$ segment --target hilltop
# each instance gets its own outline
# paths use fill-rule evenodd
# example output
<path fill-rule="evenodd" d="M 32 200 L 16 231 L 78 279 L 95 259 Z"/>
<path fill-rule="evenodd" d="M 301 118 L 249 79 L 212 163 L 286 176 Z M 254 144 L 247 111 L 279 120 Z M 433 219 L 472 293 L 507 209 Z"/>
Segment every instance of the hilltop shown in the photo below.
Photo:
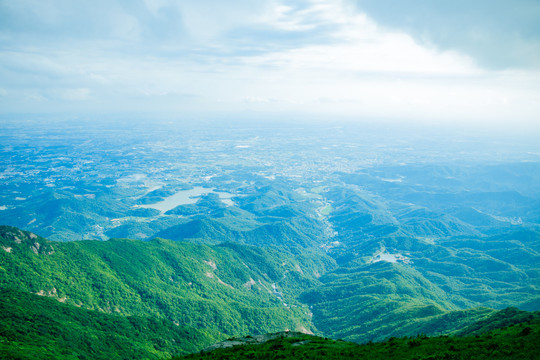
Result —
<path fill-rule="evenodd" d="M 535 313 L 527 321 L 496 329 L 476 335 L 428 337 L 424 335 L 400 338 L 391 338 L 383 342 L 376 343 L 360 344 L 297 333 L 284 333 L 270 334 L 266 337 L 255 340 L 251 337 L 228 340 L 198 354 L 189 355 L 175 360 L 186 359 L 192 360 L 201 359 L 343 359 L 365 359 L 380 360 L 393 359 L 405 360 L 472 359 L 517 359 L 530 360 L 537 359 L 540 348 L 540 313 Z"/>

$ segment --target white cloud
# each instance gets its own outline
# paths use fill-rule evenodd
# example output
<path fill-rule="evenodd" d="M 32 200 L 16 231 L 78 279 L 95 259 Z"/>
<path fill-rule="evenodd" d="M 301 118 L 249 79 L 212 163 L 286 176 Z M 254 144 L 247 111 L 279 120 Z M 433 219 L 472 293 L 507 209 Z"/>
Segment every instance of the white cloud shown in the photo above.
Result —
<path fill-rule="evenodd" d="M 155 16 L 158 16 L 160 11 L 165 10 L 168 8 L 172 7 L 175 3 L 171 0 L 144 0 L 144 3 L 149 11 Z"/>
<path fill-rule="evenodd" d="M 179 17 L 176 21 L 181 21 L 185 29 L 193 39 L 199 41 L 199 46 L 215 46 L 215 39 L 223 41 L 226 33 L 232 29 L 251 26 L 257 23 L 267 7 L 263 2 L 254 2 L 250 0 L 237 0 L 233 2 L 206 0 L 199 0 L 197 1 L 177 1 L 169 2 L 173 6 Z"/>
<path fill-rule="evenodd" d="M 312 23 L 305 23 L 304 20 L 305 20 L 303 16 L 301 17 L 298 16 L 299 12 L 295 11 L 293 7 L 285 5 L 278 5 L 274 7 L 268 12 L 262 20 L 277 29 L 288 31 L 302 31 L 309 30 L 313 29 L 316 25 Z"/>
<path fill-rule="evenodd" d="M 364 14 L 353 13 L 342 1 L 313 1 L 312 6 L 301 11 L 293 11 L 281 12 L 286 19 L 277 22 L 277 27 L 284 23 L 295 23 L 289 30 L 302 30 L 330 24 L 335 25 L 330 34 L 332 41 L 324 44 L 303 46 L 293 49 L 246 59 L 248 64 L 286 67 L 301 69 L 309 68 L 324 70 L 369 72 L 400 72 L 454 74 L 468 74 L 477 72 L 472 60 L 463 55 L 452 52 L 446 52 L 442 53 L 419 45 L 407 34 L 385 30 L 380 28 Z"/>
<path fill-rule="evenodd" d="M 71 101 L 79 101 L 86 100 L 90 99 L 91 93 L 90 89 L 86 88 L 68 88 L 66 89 L 54 89 L 52 92 L 53 96 L 58 97 L 64 100 Z"/>
<path fill-rule="evenodd" d="M 24 111 L 33 100 L 38 108 L 48 101 L 55 101 L 46 109 L 62 107 L 62 102 L 88 104 L 88 108 L 110 109 L 118 111 L 131 109 L 185 111 L 288 111 L 362 117 L 383 117 L 489 121 L 493 119 L 534 122 L 540 112 L 539 90 L 540 74 L 529 71 L 491 71 L 480 68 L 464 53 L 437 50 L 418 43 L 408 34 L 383 28 L 344 0 L 310 0 L 300 5 L 285 1 L 274 0 L 260 4 L 245 0 L 233 4 L 208 0 L 181 2 L 169 0 L 147 1 L 142 8 L 125 10 L 116 4 L 113 17 L 104 21 L 111 38 L 82 37 L 77 41 L 66 41 L 40 47 L 37 40 L 0 53 L 0 76 L 4 91 L 0 105 L 9 111 Z M 174 27 L 151 30 L 156 34 L 163 29 L 164 37 L 147 38 L 148 26 L 160 26 L 161 21 L 171 21 Z M 51 11 L 46 18 L 54 20 L 55 13 Z"/>
<path fill-rule="evenodd" d="M 346 5 L 343 1 L 335 0 L 329 1 L 311 0 L 302 6 L 293 6 L 274 1 L 272 6 L 267 8 L 266 15 L 261 20 L 273 27 L 281 30 L 292 31 L 309 31 L 325 25 L 335 25 L 345 22 L 344 16 L 347 10 Z"/>

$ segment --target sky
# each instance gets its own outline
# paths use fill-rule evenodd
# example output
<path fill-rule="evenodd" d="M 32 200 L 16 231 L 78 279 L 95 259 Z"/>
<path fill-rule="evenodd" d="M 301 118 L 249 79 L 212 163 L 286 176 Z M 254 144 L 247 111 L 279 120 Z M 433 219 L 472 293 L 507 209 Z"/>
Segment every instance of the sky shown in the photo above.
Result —
<path fill-rule="evenodd" d="M 196 0 L 0 0 L 0 114 L 68 113 L 81 114 L 129 113 L 162 113 L 199 115 L 216 114 L 257 114 L 356 119 L 388 119 L 514 127 L 525 129 L 540 128 L 540 0 L 395 0 L 289 0 L 248 1 Z"/>

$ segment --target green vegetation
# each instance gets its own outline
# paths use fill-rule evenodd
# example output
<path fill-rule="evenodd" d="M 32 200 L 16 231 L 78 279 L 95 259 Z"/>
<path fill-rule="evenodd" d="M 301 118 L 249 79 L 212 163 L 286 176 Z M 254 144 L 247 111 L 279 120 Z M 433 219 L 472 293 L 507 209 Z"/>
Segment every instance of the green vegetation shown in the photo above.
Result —
<path fill-rule="evenodd" d="M 162 319 L 139 317 L 126 317 L 88 310 L 60 303 L 56 300 L 11 289 L 0 289 L 0 359 L 159 359 L 195 351 L 202 347 L 210 345 L 210 338 L 204 331 L 190 327 L 181 327 Z"/>
<path fill-rule="evenodd" d="M 53 242 L 14 228 L 0 227 L 0 289 L 17 289 L 27 296 L 38 294 L 58 300 L 73 308 L 104 314 L 152 319 L 183 329 L 203 329 L 196 349 L 231 336 L 289 330 L 309 330 L 316 334 L 360 343 L 424 334 L 429 336 L 479 334 L 525 313 L 496 312 L 510 306 L 533 311 L 540 309 L 540 232 L 538 226 L 538 202 L 512 190 L 492 189 L 488 191 L 468 177 L 467 170 L 424 166 L 368 169 L 356 173 L 334 174 L 321 183 L 318 178 L 313 182 L 261 176 L 256 169 L 235 170 L 212 179 L 202 185 L 233 194 L 232 204 L 225 204 L 215 192 L 200 196 L 195 204 L 182 204 L 164 213 L 154 209 L 136 207 L 165 199 L 181 189 L 197 186 L 192 180 L 189 185 L 173 180 L 154 183 L 135 178 L 105 179 L 97 184 L 87 180 L 61 186 L 36 188 L 24 183 L 7 188 L 11 194 L 33 193 L 29 201 L 10 200 L 2 209 L 5 222 L 27 227 L 58 240 L 113 239 L 102 241 Z M 185 343 L 177 342 L 178 347 L 158 350 L 168 352 L 194 351 Z M 454 181 L 446 182 L 448 176 L 460 178 L 472 189 L 470 193 Z"/>
<path fill-rule="evenodd" d="M 287 120 L 263 124 L 259 121 L 211 123 L 196 121 L 161 123 L 125 119 L 130 129 L 93 118 L 70 126 L 63 122 L 21 120 L 3 128 L 0 205 L 1 224 L 16 226 L 52 240 L 10 227 L 0 227 L 0 291 L 4 291 L 1 354 L 42 353 L 44 357 L 80 356 L 165 357 L 194 351 L 231 336 L 304 329 L 318 335 L 363 343 L 420 334 L 431 336 L 479 335 L 497 328 L 529 320 L 529 311 L 540 311 L 540 167 L 535 144 L 506 147 L 507 141 L 477 142 L 468 136 L 448 142 L 434 133 L 404 135 L 402 129 L 380 128 L 380 134 L 366 126 L 286 125 Z M 436 352 L 417 356 L 434 357 Z"/>
<path fill-rule="evenodd" d="M 461 310 L 453 304 L 445 292 L 431 283 L 417 271 L 403 265 L 384 262 L 378 262 L 370 265 L 353 268 L 341 268 L 321 278 L 323 284 L 302 293 L 301 300 L 311 305 L 314 316 L 314 323 L 319 330 L 326 334 L 356 342 L 380 341 L 390 337 L 398 337 L 422 333 L 430 335 L 448 334 L 487 317 L 494 311 L 488 308 L 476 308 Z"/>
<path fill-rule="evenodd" d="M 376 360 L 397 359 L 401 360 L 490 359 L 517 359 L 530 360 L 537 359 L 540 351 L 540 318 L 537 313 L 531 320 L 507 327 L 493 330 L 480 335 L 459 337 L 449 336 L 428 337 L 423 335 L 399 338 L 392 337 L 383 342 L 375 343 L 359 344 L 301 334 L 283 334 L 279 337 L 260 344 L 250 344 L 218 349 L 208 352 L 203 352 L 175 359 L 188 359 L 192 360 L 201 359 L 298 359 L 365 359 Z"/>
<path fill-rule="evenodd" d="M 4 225 L 0 230 L 0 284 L 3 316 L 0 321 L 3 351 L 12 358 L 38 356 L 40 347 L 50 349 L 41 357 L 70 358 L 74 353 L 83 358 L 98 358 L 104 354 L 115 353 L 121 358 L 151 358 L 197 351 L 210 344 L 228 337 L 249 333 L 253 335 L 286 330 L 311 330 L 317 333 L 359 342 L 375 341 L 419 334 L 434 335 L 477 335 L 496 328 L 533 320 L 531 314 L 514 308 L 498 312 L 482 306 L 461 311 L 458 305 L 460 297 L 451 296 L 416 269 L 401 263 L 353 261 L 338 268 L 333 259 L 314 249 L 296 248 L 296 255 L 274 249 L 227 242 L 212 246 L 158 239 L 146 242 L 124 239 L 54 243 L 28 232 Z M 533 233 L 520 234 L 522 241 L 537 241 Z M 429 339 L 426 343 L 426 353 L 432 345 Z"/>
<path fill-rule="evenodd" d="M 158 239 L 147 242 L 119 239 L 107 241 L 85 241 L 65 243 L 52 243 L 33 234 L 9 227 L 0 227 L 0 288 L 15 288 L 28 293 L 48 296 L 73 306 L 119 315 L 151 317 L 189 328 L 205 329 L 205 341 L 214 341 L 242 333 L 262 333 L 288 329 L 312 329 L 308 308 L 296 300 L 299 293 L 319 282 L 315 273 L 327 271 L 335 266 L 331 259 L 313 255 L 307 251 L 296 258 L 281 252 L 244 245 L 228 243 L 212 247 L 204 245 Z"/>

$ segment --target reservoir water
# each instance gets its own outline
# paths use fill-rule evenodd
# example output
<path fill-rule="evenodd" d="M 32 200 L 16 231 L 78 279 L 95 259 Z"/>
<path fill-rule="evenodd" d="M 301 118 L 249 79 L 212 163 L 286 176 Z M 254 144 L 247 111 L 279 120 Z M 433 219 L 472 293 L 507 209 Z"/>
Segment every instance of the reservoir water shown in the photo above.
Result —
<path fill-rule="evenodd" d="M 162 201 L 152 204 L 141 205 L 138 207 L 147 208 L 151 208 L 159 210 L 162 212 L 166 212 L 180 205 L 195 204 L 201 196 L 211 193 L 217 194 L 222 202 L 229 206 L 235 205 L 231 198 L 234 195 L 226 192 L 220 192 L 214 191 L 214 188 L 206 188 L 198 186 L 192 189 L 186 190 L 182 190 L 166 198 Z"/>

